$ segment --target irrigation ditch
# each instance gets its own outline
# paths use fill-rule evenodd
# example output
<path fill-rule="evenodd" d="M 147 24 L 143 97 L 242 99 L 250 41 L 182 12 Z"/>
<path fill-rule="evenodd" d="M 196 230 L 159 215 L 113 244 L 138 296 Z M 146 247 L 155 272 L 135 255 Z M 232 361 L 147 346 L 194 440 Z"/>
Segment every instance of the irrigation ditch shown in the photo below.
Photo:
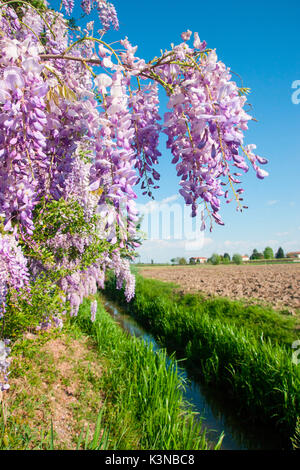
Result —
<path fill-rule="evenodd" d="M 192 371 L 184 367 L 180 361 L 178 363 L 178 373 L 185 383 L 184 397 L 192 406 L 194 410 L 202 421 L 202 425 L 206 432 L 207 439 L 213 444 L 217 443 L 221 433 L 225 434 L 221 449 L 226 450 L 276 450 L 280 449 L 285 450 L 291 449 L 291 445 L 290 440 L 285 438 L 272 427 L 261 423 L 250 423 L 244 420 L 236 410 L 233 401 L 229 401 L 221 388 L 209 387 L 201 381 L 200 377 L 195 375 Z M 120 327 L 130 335 L 137 337 L 148 344 L 152 344 L 153 354 L 164 348 L 130 313 L 130 307 L 126 309 L 117 302 L 110 300 L 107 295 L 104 300 L 104 306 L 106 310 Z M 172 354 L 173 352 L 167 349 L 166 362 L 166 368 L 170 365 Z"/>

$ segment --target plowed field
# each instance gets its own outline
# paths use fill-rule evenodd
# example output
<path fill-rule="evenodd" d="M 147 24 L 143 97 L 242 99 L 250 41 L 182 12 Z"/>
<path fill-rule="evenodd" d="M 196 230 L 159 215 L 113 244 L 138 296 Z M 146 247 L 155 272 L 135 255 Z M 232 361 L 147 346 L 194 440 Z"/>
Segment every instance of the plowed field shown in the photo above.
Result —
<path fill-rule="evenodd" d="M 184 292 L 200 292 L 209 296 L 216 296 L 227 297 L 231 299 L 245 299 L 253 302 L 270 304 L 277 308 L 287 307 L 294 313 L 296 309 L 300 309 L 300 263 L 293 264 L 267 265 L 227 265 L 181 266 L 159 267 L 149 267 L 139 268 L 139 272 L 145 277 L 157 279 L 178 284 Z"/>

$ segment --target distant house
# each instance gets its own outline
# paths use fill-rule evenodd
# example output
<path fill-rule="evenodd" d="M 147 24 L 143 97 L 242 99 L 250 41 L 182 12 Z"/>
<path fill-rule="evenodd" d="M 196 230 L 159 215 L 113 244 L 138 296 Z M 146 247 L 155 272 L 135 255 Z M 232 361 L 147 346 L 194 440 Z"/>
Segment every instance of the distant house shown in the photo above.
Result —
<path fill-rule="evenodd" d="M 287 253 L 286 257 L 287 256 L 289 258 L 296 258 L 300 259 L 300 251 L 298 252 L 293 252 Z"/>
<path fill-rule="evenodd" d="M 205 263 L 207 262 L 207 258 L 205 257 L 194 257 L 190 258 L 190 264 L 194 264 Z"/>
<path fill-rule="evenodd" d="M 243 255 L 242 257 L 242 261 L 249 261 L 249 259 L 248 255 Z"/>

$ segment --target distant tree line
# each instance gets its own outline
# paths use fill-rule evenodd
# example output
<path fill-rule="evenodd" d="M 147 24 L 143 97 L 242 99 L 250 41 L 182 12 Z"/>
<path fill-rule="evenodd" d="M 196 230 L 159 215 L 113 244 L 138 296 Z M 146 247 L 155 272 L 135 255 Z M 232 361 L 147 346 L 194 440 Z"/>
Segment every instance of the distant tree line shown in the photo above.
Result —
<path fill-rule="evenodd" d="M 233 254 L 232 259 L 228 253 L 224 253 L 224 255 L 220 255 L 215 253 L 206 261 L 209 263 L 214 265 L 223 264 L 228 264 L 231 262 L 238 265 L 243 263 L 242 256 L 239 254 Z"/>
<path fill-rule="evenodd" d="M 285 255 L 283 250 L 282 247 L 279 247 L 274 257 L 274 254 L 273 249 L 270 247 L 266 247 L 263 253 L 258 252 L 258 250 L 256 249 L 254 249 L 252 254 L 250 257 L 251 260 L 268 259 L 281 259 L 285 258 Z"/>
<path fill-rule="evenodd" d="M 243 260 L 243 256 L 237 253 L 233 254 L 232 259 L 227 252 L 222 255 L 215 253 L 212 254 L 210 258 L 207 259 L 207 262 L 213 265 L 224 264 L 228 264 L 233 263 L 238 265 L 242 264 Z M 262 252 L 258 252 L 255 248 L 249 258 L 251 260 L 260 260 L 267 259 L 265 260 L 276 259 L 282 259 L 286 257 L 283 248 L 279 247 L 275 255 L 271 247 L 267 246 Z M 177 257 L 170 260 L 172 264 L 181 265 L 192 264 L 196 264 L 196 257 L 190 257 L 189 262 L 183 257 Z"/>

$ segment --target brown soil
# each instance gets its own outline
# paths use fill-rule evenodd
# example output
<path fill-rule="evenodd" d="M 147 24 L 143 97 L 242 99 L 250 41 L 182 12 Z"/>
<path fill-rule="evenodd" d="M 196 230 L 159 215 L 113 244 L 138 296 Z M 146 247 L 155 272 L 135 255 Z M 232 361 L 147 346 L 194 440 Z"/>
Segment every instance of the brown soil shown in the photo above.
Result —
<path fill-rule="evenodd" d="M 96 353 L 86 336 L 77 340 L 68 338 L 63 334 L 44 343 L 39 350 L 40 360 L 36 358 L 29 360 L 22 357 L 13 357 L 12 367 L 18 367 L 18 361 L 24 368 L 24 360 L 30 367 L 29 372 L 10 379 L 11 388 L 5 400 L 8 413 L 17 422 L 25 423 L 34 431 L 38 442 L 43 431 L 49 434 L 52 419 L 55 439 L 55 448 L 75 449 L 81 430 L 89 428 L 90 439 L 93 434 L 98 413 L 102 405 L 103 397 L 100 390 L 95 390 L 93 384 L 83 377 L 92 371 L 94 381 L 101 376 L 101 367 Z M 25 338 L 33 342 L 38 341 L 38 336 L 27 333 Z"/>
<path fill-rule="evenodd" d="M 193 266 L 147 267 L 139 269 L 140 274 L 145 277 L 153 278 L 178 284 L 184 292 L 200 292 L 209 296 L 213 295 L 223 297 L 228 297 L 232 299 L 245 299 L 252 302 L 254 299 L 258 303 L 267 303 L 278 309 L 287 307 L 293 314 L 296 309 L 300 309 L 300 264 L 282 264 L 280 265 L 243 265 Z"/>

